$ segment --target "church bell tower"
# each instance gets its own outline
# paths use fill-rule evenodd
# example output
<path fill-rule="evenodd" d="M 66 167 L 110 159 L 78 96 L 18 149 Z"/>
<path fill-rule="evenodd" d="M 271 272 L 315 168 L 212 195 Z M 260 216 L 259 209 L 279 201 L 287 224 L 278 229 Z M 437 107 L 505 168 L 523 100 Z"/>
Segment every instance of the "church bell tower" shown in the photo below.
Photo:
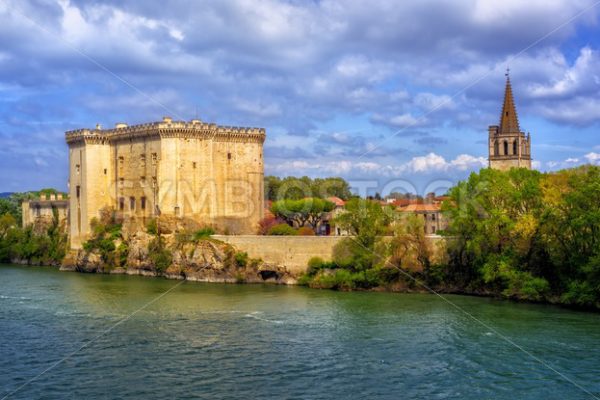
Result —
<path fill-rule="evenodd" d="M 520 131 L 519 123 L 512 91 L 511 81 L 507 69 L 506 78 L 506 83 L 503 106 L 501 115 L 499 125 L 489 126 L 489 167 L 494 169 L 505 170 L 512 168 L 524 168 L 531 169 L 530 135 Z"/>

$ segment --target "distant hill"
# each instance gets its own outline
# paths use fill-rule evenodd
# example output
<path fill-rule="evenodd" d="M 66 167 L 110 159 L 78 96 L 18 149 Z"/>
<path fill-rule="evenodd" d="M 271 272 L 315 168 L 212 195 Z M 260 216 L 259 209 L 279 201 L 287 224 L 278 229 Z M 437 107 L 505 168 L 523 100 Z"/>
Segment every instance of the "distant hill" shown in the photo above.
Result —
<path fill-rule="evenodd" d="M 9 196 L 13 194 L 13 192 L 0 192 L 0 198 L 6 198 L 11 197 Z"/>

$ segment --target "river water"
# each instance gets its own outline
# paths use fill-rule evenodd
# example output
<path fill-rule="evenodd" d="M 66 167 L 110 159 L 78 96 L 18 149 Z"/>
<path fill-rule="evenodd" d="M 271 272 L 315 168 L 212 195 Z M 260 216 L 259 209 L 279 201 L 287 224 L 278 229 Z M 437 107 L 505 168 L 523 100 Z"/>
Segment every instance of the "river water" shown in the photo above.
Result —
<path fill-rule="evenodd" d="M 590 399 L 600 395 L 600 315 L 542 305 L 520 304 L 475 297 L 447 296 L 452 305 L 435 295 L 318 291 L 294 286 L 206 284 L 139 277 L 62 273 L 50 268 L 0 266 L 0 398 L 21 399 L 148 399 L 193 398 L 220 399 L 411 399 Z"/>

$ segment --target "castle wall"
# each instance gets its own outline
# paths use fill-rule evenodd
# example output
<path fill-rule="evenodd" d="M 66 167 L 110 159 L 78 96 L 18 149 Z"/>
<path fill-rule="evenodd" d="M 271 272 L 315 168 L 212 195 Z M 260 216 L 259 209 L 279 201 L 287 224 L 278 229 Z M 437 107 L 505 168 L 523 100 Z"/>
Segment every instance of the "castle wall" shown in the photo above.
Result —
<path fill-rule="evenodd" d="M 22 226 L 25 227 L 41 222 L 50 222 L 54 219 L 55 213 L 60 223 L 68 218 L 68 200 L 62 198 L 62 194 L 57 196 L 53 195 L 48 196 L 42 195 L 42 197 L 38 199 L 26 200 L 21 203 L 22 217 Z"/>
<path fill-rule="evenodd" d="M 285 267 L 292 275 L 298 276 L 306 272 L 308 261 L 314 257 L 319 257 L 326 261 L 332 261 L 334 246 L 349 236 L 273 236 L 251 235 L 213 235 L 214 238 L 230 244 L 240 251 L 247 252 L 251 258 L 259 258 L 266 262 Z M 445 238 L 438 236 L 425 236 L 431 245 L 433 261 L 438 262 L 445 252 Z M 387 236 L 386 241 L 392 238 Z"/>
<path fill-rule="evenodd" d="M 116 141 L 111 145 L 111 161 L 113 172 L 111 178 L 111 197 L 107 204 L 122 215 L 139 219 L 142 224 L 153 215 L 155 200 L 154 184 L 157 180 L 161 150 L 160 140 L 156 137 L 142 137 Z"/>
<path fill-rule="evenodd" d="M 173 121 L 166 117 L 162 122 L 127 127 L 123 124 L 111 130 L 83 130 L 67 132 L 66 136 L 70 151 L 70 184 L 71 204 L 70 233 L 72 246 L 78 248 L 90 232 L 90 220 L 98 215 L 102 208 L 109 207 L 134 224 L 146 225 L 147 219 L 155 217 L 158 208 L 160 215 L 190 219 L 201 225 L 211 225 L 231 233 L 254 233 L 263 212 L 263 172 L 262 147 L 265 131 L 255 128 L 235 128 L 204 124 L 197 120 L 190 123 Z"/>
<path fill-rule="evenodd" d="M 299 275 L 305 272 L 309 260 L 314 257 L 319 257 L 327 261 L 332 260 L 334 245 L 348 237 L 336 236 L 272 236 L 250 235 L 214 235 L 213 238 L 223 241 L 232 245 L 239 251 L 247 252 L 250 257 L 255 258 L 259 258 L 266 262 L 286 267 L 291 274 L 295 275 Z"/>

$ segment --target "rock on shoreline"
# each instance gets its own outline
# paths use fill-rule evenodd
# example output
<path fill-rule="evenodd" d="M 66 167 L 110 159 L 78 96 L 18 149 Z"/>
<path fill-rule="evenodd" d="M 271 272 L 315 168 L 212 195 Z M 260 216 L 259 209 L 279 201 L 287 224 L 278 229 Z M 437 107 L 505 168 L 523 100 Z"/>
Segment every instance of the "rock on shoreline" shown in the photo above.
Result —
<path fill-rule="evenodd" d="M 297 277 L 292 275 L 285 267 L 266 263 L 261 260 L 251 259 L 241 262 L 234 257 L 239 254 L 231 245 L 215 240 L 209 239 L 192 242 L 178 243 L 174 235 L 163 235 L 165 246 L 172 254 L 172 263 L 163 271 L 158 271 L 153 264 L 149 252 L 149 246 L 154 236 L 141 232 L 130 236 L 127 242 L 129 251 L 125 265 L 121 266 L 110 265 L 103 260 L 102 256 L 98 250 L 87 251 L 83 249 L 70 251 L 64 259 L 61 266 L 60 271 L 74 271 L 88 273 L 120 274 L 150 276 L 160 276 L 170 279 L 181 279 L 200 282 L 231 283 L 256 283 L 297 284 Z"/>

